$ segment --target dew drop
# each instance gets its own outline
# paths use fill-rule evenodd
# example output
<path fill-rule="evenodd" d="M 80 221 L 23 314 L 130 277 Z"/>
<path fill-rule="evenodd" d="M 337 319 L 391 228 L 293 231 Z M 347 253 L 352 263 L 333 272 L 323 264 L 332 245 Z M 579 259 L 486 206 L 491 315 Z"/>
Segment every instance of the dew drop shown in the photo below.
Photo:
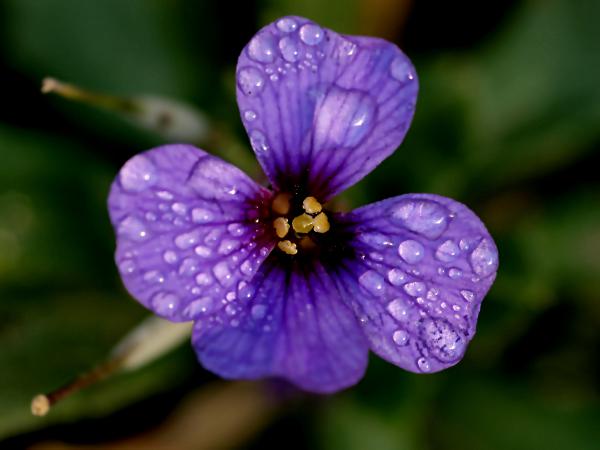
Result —
<path fill-rule="evenodd" d="M 171 207 L 172 211 L 179 215 L 185 215 L 187 211 L 187 207 L 185 204 L 178 202 L 174 202 Z"/>
<path fill-rule="evenodd" d="M 177 236 L 174 241 L 177 247 L 183 250 L 187 249 L 197 244 L 200 238 L 198 230 L 193 231 L 184 233 Z"/>
<path fill-rule="evenodd" d="M 261 93 L 264 88 L 265 80 L 261 72 L 257 68 L 253 67 L 247 67 L 240 69 L 237 75 L 237 79 L 238 85 L 240 89 L 245 95 L 250 96 L 255 96 Z"/>
<path fill-rule="evenodd" d="M 276 54 L 276 49 L 273 36 L 266 31 L 255 36 L 250 42 L 248 46 L 248 56 L 255 61 L 262 63 L 268 63 L 273 62 Z"/>
<path fill-rule="evenodd" d="M 460 293 L 461 295 L 466 301 L 471 302 L 474 300 L 474 294 L 472 291 L 468 290 L 461 290 Z"/>
<path fill-rule="evenodd" d="M 359 282 L 367 291 L 376 296 L 381 296 L 384 292 L 384 279 L 376 272 L 369 270 L 362 274 L 359 278 Z"/>
<path fill-rule="evenodd" d="M 255 304 L 251 309 L 251 314 L 254 319 L 257 320 L 263 319 L 265 315 L 267 310 L 266 306 L 262 304 Z"/>
<path fill-rule="evenodd" d="M 134 272 L 136 267 L 134 261 L 129 259 L 125 259 L 119 263 L 119 269 L 122 274 L 130 274 Z"/>
<path fill-rule="evenodd" d="M 257 117 L 257 113 L 255 111 L 251 110 L 246 110 L 244 113 L 244 119 L 249 122 L 250 122 L 254 121 Z"/>
<path fill-rule="evenodd" d="M 414 264 L 418 262 L 423 258 L 424 254 L 424 248 L 422 244 L 417 241 L 413 240 L 406 240 L 401 243 L 398 248 L 398 252 L 401 257 L 405 261 L 410 264 Z"/>
<path fill-rule="evenodd" d="M 142 241 L 148 238 L 148 233 L 143 222 L 137 219 L 132 216 L 128 216 L 120 222 L 118 229 L 118 234 L 128 238 L 134 241 Z"/>
<path fill-rule="evenodd" d="M 202 208 L 195 208 L 193 209 L 192 210 L 192 222 L 197 223 L 207 223 L 213 220 L 213 214 L 209 210 Z"/>
<path fill-rule="evenodd" d="M 300 48 L 296 40 L 289 36 L 285 36 L 280 40 L 278 45 L 281 53 L 284 59 L 289 62 L 296 62 L 300 57 Z"/>
<path fill-rule="evenodd" d="M 164 190 L 162 190 L 157 192 L 156 191 L 156 196 L 160 199 L 162 200 L 169 201 L 173 199 L 174 198 L 173 194 L 168 191 Z"/>
<path fill-rule="evenodd" d="M 241 264 L 240 269 L 240 271 L 245 275 L 249 276 L 253 274 L 254 272 L 254 267 L 251 261 L 247 259 Z"/>
<path fill-rule="evenodd" d="M 391 217 L 392 221 L 430 239 L 437 239 L 446 230 L 448 223 L 447 213 L 446 209 L 439 204 L 435 202 L 427 200 L 411 200 L 407 199 L 399 202 L 391 208 Z"/>
<path fill-rule="evenodd" d="M 382 248 L 389 247 L 393 246 L 393 243 L 390 237 L 380 233 L 374 232 L 370 233 L 360 233 L 358 236 L 361 241 L 371 246 L 378 248 Z"/>
<path fill-rule="evenodd" d="M 401 82 L 405 82 L 413 80 L 415 78 L 414 69 L 412 66 L 404 56 L 398 56 L 391 62 L 390 67 L 390 72 L 393 78 Z"/>
<path fill-rule="evenodd" d="M 402 270 L 395 268 L 388 271 L 388 280 L 392 285 L 397 286 L 401 285 L 404 281 L 405 281 L 406 277 L 405 273 Z"/>
<path fill-rule="evenodd" d="M 318 45 L 322 40 L 324 36 L 324 33 L 322 28 L 315 24 L 307 23 L 301 27 L 299 32 L 300 38 L 304 43 L 311 46 Z"/>
<path fill-rule="evenodd" d="M 212 278 L 209 274 L 201 272 L 195 278 L 196 284 L 200 286 L 208 286 L 212 284 Z"/>
<path fill-rule="evenodd" d="M 240 247 L 240 242 L 236 240 L 226 239 L 220 243 L 218 250 L 218 253 L 224 256 L 228 255 Z"/>
<path fill-rule="evenodd" d="M 284 17 L 277 21 L 276 25 L 278 29 L 282 32 L 287 33 L 293 32 L 297 28 L 297 24 L 295 20 L 293 19 L 288 17 Z"/>
<path fill-rule="evenodd" d="M 409 338 L 408 333 L 404 330 L 397 330 L 393 333 L 392 337 L 393 341 L 399 346 L 403 346 L 407 344 Z"/>
<path fill-rule="evenodd" d="M 388 303 L 387 308 L 386 308 L 389 314 L 395 319 L 399 321 L 407 320 L 408 316 L 408 313 L 405 307 L 403 300 L 399 298 L 397 298 Z"/>
<path fill-rule="evenodd" d="M 226 262 L 222 261 L 213 267 L 213 273 L 216 278 L 220 284 L 226 287 L 231 285 L 234 280 Z"/>
<path fill-rule="evenodd" d="M 452 279 L 457 279 L 461 277 L 462 276 L 462 272 L 460 269 L 453 267 L 448 270 L 448 277 Z"/>
<path fill-rule="evenodd" d="M 484 238 L 471 254 L 470 261 L 474 271 L 478 276 L 485 277 L 491 275 L 496 271 L 498 264 L 498 255 L 494 245 L 488 238 Z"/>
<path fill-rule="evenodd" d="M 196 261 L 192 258 L 185 258 L 182 262 L 180 266 L 178 271 L 179 275 L 186 276 L 190 276 L 197 272 L 198 269 Z"/>
<path fill-rule="evenodd" d="M 136 155 L 126 162 L 120 172 L 119 176 L 121 185 L 126 191 L 137 192 L 144 190 L 154 184 L 157 180 L 157 175 L 156 168 L 147 156 L 143 155 Z"/>
<path fill-rule="evenodd" d="M 151 271 L 146 272 L 143 277 L 144 281 L 148 282 L 149 283 L 154 283 L 159 284 L 164 282 L 165 281 L 164 277 L 159 271 L 155 270 L 151 270 Z"/>
<path fill-rule="evenodd" d="M 456 360 L 461 357 L 466 346 L 465 340 L 454 328 L 451 324 L 444 320 L 433 320 L 429 319 L 424 322 L 422 326 L 422 333 L 427 346 L 438 359 L 448 362 Z"/>
<path fill-rule="evenodd" d="M 205 246 L 200 245 L 194 248 L 194 250 L 195 254 L 201 257 L 206 258 L 210 257 L 212 253 L 211 249 Z"/>
<path fill-rule="evenodd" d="M 232 223 L 227 226 L 227 229 L 230 235 L 237 237 L 242 236 L 244 233 L 245 229 L 243 225 L 238 223 Z"/>
<path fill-rule="evenodd" d="M 429 372 L 431 369 L 429 361 L 424 357 L 421 357 L 417 359 L 417 367 L 423 372 Z"/>
<path fill-rule="evenodd" d="M 158 314 L 165 316 L 169 316 L 173 315 L 176 311 L 179 305 L 179 300 L 177 296 L 173 293 L 160 291 L 153 296 L 151 301 L 153 310 Z"/>
<path fill-rule="evenodd" d="M 163 253 L 163 259 L 166 263 L 171 264 L 173 264 L 177 262 L 178 258 L 177 253 L 171 250 L 168 250 Z"/>
<path fill-rule="evenodd" d="M 411 282 L 404 285 L 404 289 L 406 293 L 414 297 L 416 297 L 425 293 L 426 291 L 426 287 L 425 283 L 418 281 L 413 281 L 415 282 Z"/>
<path fill-rule="evenodd" d="M 184 309 L 183 314 L 186 318 L 192 319 L 196 317 L 200 314 L 205 314 L 212 309 L 213 305 L 213 301 L 210 297 L 206 296 L 194 300 Z"/>
<path fill-rule="evenodd" d="M 447 240 L 439 246 L 436 251 L 435 256 L 439 261 L 448 263 L 454 260 L 458 256 L 460 252 L 459 248 L 455 242 L 451 240 Z"/>
<path fill-rule="evenodd" d="M 261 131 L 257 130 L 253 130 L 250 134 L 250 139 L 252 148 L 257 152 L 265 152 L 269 150 L 269 146 L 266 139 L 265 135 Z"/>

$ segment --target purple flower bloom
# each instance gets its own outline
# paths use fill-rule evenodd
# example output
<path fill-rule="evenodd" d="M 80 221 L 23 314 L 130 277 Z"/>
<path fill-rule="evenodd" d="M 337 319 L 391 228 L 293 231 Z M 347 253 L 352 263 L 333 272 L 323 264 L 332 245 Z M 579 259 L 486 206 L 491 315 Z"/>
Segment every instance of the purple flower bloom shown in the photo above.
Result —
<path fill-rule="evenodd" d="M 118 236 L 116 260 L 127 290 L 143 305 L 170 321 L 194 321 L 193 344 L 204 367 L 226 378 L 249 379 L 271 376 L 284 378 L 311 392 L 332 392 L 355 384 L 364 374 L 369 349 L 394 364 L 413 372 L 436 372 L 459 362 L 474 334 L 480 304 L 495 278 L 498 262 L 496 246 L 481 221 L 467 207 L 451 199 L 429 194 L 408 194 L 378 202 L 347 213 L 332 212 L 321 205 L 365 176 L 400 145 L 412 119 L 418 87 L 415 71 L 410 61 L 396 46 L 381 39 L 340 35 L 300 17 L 285 17 L 261 29 L 242 52 L 237 65 L 237 97 L 241 115 L 254 150 L 271 183 L 272 190 L 260 186 L 235 167 L 190 145 L 166 145 L 133 157 L 124 166 L 112 186 L 109 201 L 111 219 Z"/>

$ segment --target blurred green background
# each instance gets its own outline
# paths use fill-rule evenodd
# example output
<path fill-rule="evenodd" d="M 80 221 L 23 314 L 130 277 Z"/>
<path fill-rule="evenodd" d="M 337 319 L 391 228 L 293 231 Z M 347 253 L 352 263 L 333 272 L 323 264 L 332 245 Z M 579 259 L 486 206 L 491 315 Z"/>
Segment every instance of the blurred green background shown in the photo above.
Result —
<path fill-rule="evenodd" d="M 549 0 L 438 2 L 426 0 L 254 0 L 237 3 L 182 0 L 0 0 L 0 352 L 0 448 L 122 447 L 293 449 L 492 449 L 598 449 L 600 444 L 600 21 L 599 0 Z M 49 75 L 97 91 L 123 96 L 156 95 L 188 103 L 244 145 L 245 153 L 236 161 L 234 140 L 220 138 L 204 144 L 204 148 L 241 164 L 251 154 L 237 112 L 233 76 L 238 52 L 262 25 L 284 14 L 301 14 L 339 32 L 380 36 L 396 42 L 414 61 L 422 84 L 414 123 L 401 149 L 343 197 L 351 206 L 406 192 L 433 192 L 463 201 L 481 216 L 498 244 L 501 262 L 497 280 L 483 305 L 477 334 L 461 364 L 442 373 L 426 376 L 412 375 L 373 357 L 365 379 L 353 389 L 328 397 L 312 397 L 257 383 L 225 383 L 201 369 L 187 344 L 137 372 L 119 375 L 63 401 L 44 419 L 29 415 L 30 397 L 54 388 L 102 360 L 119 338 L 148 314 L 124 292 L 112 259 L 114 240 L 105 205 L 109 184 L 121 165 L 135 153 L 166 141 L 161 131 L 143 130 L 114 113 L 39 93 L 40 79 Z"/>

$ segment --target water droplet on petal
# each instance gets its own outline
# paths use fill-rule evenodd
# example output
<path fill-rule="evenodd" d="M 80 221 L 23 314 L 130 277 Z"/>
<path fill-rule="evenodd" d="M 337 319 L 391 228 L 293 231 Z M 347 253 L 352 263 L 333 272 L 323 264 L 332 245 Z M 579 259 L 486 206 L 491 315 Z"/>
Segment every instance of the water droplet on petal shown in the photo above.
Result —
<path fill-rule="evenodd" d="M 244 119 L 249 122 L 250 122 L 254 121 L 257 117 L 257 113 L 255 111 L 251 110 L 246 110 L 244 113 Z"/>
<path fill-rule="evenodd" d="M 438 260 L 444 262 L 450 262 L 454 260 L 458 256 L 460 252 L 459 248 L 455 242 L 451 240 L 447 240 L 440 245 L 436 251 L 435 255 Z"/>
<path fill-rule="evenodd" d="M 457 279 L 461 277 L 462 276 L 462 272 L 460 269 L 453 267 L 448 270 L 448 277 L 452 279 Z"/>
<path fill-rule="evenodd" d="M 422 244 L 417 241 L 413 240 L 406 240 L 401 243 L 398 248 L 398 252 L 401 257 L 405 261 L 410 264 L 414 264 L 418 262 L 423 258 L 424 254 L 424 248 Z"/>
<path fill-rule="evenodd" d="M 125 163 L 119 175 L 121 185 L 125 190 L 133 192 L 139 192 L 154 184 L 157 180 L 156 168 L 150 159 L 144 155 L 136 155 Z"/>
<path fill-rule="evenodd" d="M 425 293 L 426 291 L 426 287 L 425 283 L 418 281 L 413 281 L 415 282 L 411 282 L 404 285 L 404 289 L 406 293 L 414 297 L 416 297 Z"/>
<path fill-rule="evenodd" d="M 287 33 L 294 31 L 297 27 L 297 22 L 293 19 L 288 17 L 284 17 L 277 21 L 276 25 L 278 29 L 282 32 Z"/>
<path fill-rule="evenodd" d="M 185 258 L 182 262 L 179 268 L 178 273 L 179 275 L 186 276 L 190 276 L 197 272 L 198 268 L 197 266 L 197 262 L 192 258 Z"/>
<path fill-rule="evenodd" d="M 412 66 L 404 56 L 399 56 L 394 59 L 390 65 L 390 72 L 393 78 L 401 82 L 405 82 L 413 80 L 415 78 L 414 69 Z"/>
<path fill-rule="evenodd" d="M 209 274 L 201 272 L 195 277 L 196 284 L 200 286 L 208 286 L 212 284 L 212 278 Z"/>
<path fill-rule="evenodd" d="M 180 202 L 176 202 L 172 204 L 171 208 L 174 213 L 181 215 L 185 215 L 187 211 L 187 206 L 184 204 Z"/>
<path fill-rule="evenodd" d="M 376 272 L 369 270 L 362 274 L 359 278 L 359 282 L 367 291 L 376 296 L 381 296 L 384 292 L 384 281 L 383 277 Z"/>
<path fill-rule="evenodd" d="M 165 316 L 169 316 L 173 315 L 176 311 L 179 305 L 179 300 L 177 296 L 173 293 L 160 291 L 152 297 L 151 304 L 153 309 L 157 314 Z"/>
<path fill-rule="evenodd" d="M 460 293 L 461 295 L 466 301 L 471 302 L 474 300 L 474 294 L 472 291 L 468 290 L 461 290 Z"/>
<path fill-rule="evenodd" d="M 393 300 L 388 304 L 386 309 L 391 316 L 398 321 L 402 321 L 408 319 L 408 312 L 402 299 L 398 298 Z"/>
<path fill-rule="evenodd" d="M 278 46 L 284 59 L 289 62 L 296 62 L 300 57 L 300 48 L 296 40 L 289 36 L 284 36 L 279 42 Z"/>
<path fill-rule="evenodd" d="M 201 224 L 202 223 L 206 223 L 210 222 L 213 218 L 213 214 L 208 210 L 203 208 L 193 208 L 191 214 L 192 218 L 192 222 Z"/>
<path fill-rule="evenodd" d="M 454 328 L 451 324 L 444 320 L 426 320 L 422 326 L 422 334 L 427 346 L 438 359 L 448 362 L 457 360 L 461 357 L 466 347 L 466 341 Z"/>
<path fill-rule="evenodd" d="M 213 273 L 220 284 L 226 287 L 231 285 L 233 281 L 232 275 L 226 262 L 223 261 L 217 264 L 213 268 Z"/>
<path fill-rule="evenodd" d="M 178 259 L 177 253 L 171 250 L 168 250 L 163 253 L 163 259 L 166 263 L 170 264 L 174 264 Z"/>
<path fill-rule="evenodd" d="M 195 245 L 199 242 L 200 236 L 198 230 L 193 231 L 181 234 L 176 237 L 174 242 L 177 247 L 183 250 L 187 249 Z"/>
<path fill-rule="evenodd" d="M 261 304 L 255 304 L 251 309 L 251 313 L 252 317 L 256 320 L 260 320 L 261 319 L 265 316 L 267 309 L 265 305 Z"/>
<path fill-rule="evenodd" d="M 238 237 L 243 235 L 245 231 L 245 229 L 243 225 L 238 223 L 232 223 L 227 226 L 227 229 L 229 233 L 233 236 Z"/>
<path fill-rule="evenodd" d="M 246 95 L 251 96 L 255 96 L 261 93 L 263 89 L 265 84 L 265 80 L 261 72 L 257 68 L 253 67 L 246 67 L 239 70 L 237 75 L 237 79 L 238 85 L 241 91 Z"/>
<path fill-rule="evenodd" d="M 200 245 L 200 246 L 195 247 L 194 251 L 197 255 L 201 257 L 206 258 L 210 257 L 212 253 L 211 249 L 205 246 Z"/>
<path fill-rule="evenodd" d="M 237 240 L 225 239 L 220 244 L 218 249 L 218 253 L 224 256 L 228 255 L 240 247 L 240 242 Z"/>
<path fill-rule="evenodd" d="M 254 267 L 251 261 L 247 259 L 242 263 L 240 267 L 240 271 L 245 275 L 249 276 L 253 274 L 254 272 Z"/>
<path fill-rule="evenodd" d="M 484 238 L 471 254 L 470 261 L 474 271 L 478 276 L 485 277 L 491 275 L 497 270 L 498 262 L 498 255 L 494 245 L 488 238 Z"/>
<path fill-rule="evenodd" d="M 401 284 L 405 281 L 406 277 L 405 273 L 402 270 L 395 268 L 388 271 L 388 280 L 392 285 L 397 286 L 401 285 Z"/>
<path fill-rule="evenodd" d="M 118 229 L 118 234 L 128 238 L 134 241 L 142 241 L 148 238 L 148 233 L 144 224 L 144 223 L 132 216 L 128 216 L 120 222 Z"/>
<path fill-rule="evenodd" d="M 162 200 L 169 201 L 173 199 L 174 198 L 173 194 L 168 191 L 164 190 L 162 190 L 157 192 L 156 191 L 156 196 L 160 199 Z"/>
<path fill-rule="evenodd" d="M 322 28 L 315 24 L 308 23 L 302 26 L 299 32 L 301 40 L 306 44 L 312 46 L 319 44 L 322 40 L 324 36 L 324 33 Z"/>
<path fill-rule="evenodd" d="M 253 130 L 250 134 L 250 139 L 252 148 L 257 152 L 265 152 L 269 150 L 269 146 L 266 139 L 265 135 L 261 131 L 257 130 Z"/>
<path fill-rule="evenodd" d="M 390 237 L 380 233 L 373 232 L 371 233 L 361 233 L 357 236 L 361 241 L 371 246 L 378 248 L 390 247 L 393 246 L 393 242 Z"/>
<path fill-rule="evenodd" d="M 424 357 L 421 357 L 417 359 L 417 367 L 423 372 L 429 372 L 431 369 L 429 361 Z"/>
<path fill-rule="evenodd" d="M 119 263 L 119 269 L 122 274 L 130 274 L 134 272 L 135 270 L 135 262 L 129 259 L 125 259 Z"/>
<path fill-rule="evenodd" d="M 213 301 L 210 297 L 202 297 L 192 301 L 188 306 L 184 309 L 183 314 L 186 318 L 192 319 L 196 317 L 200 314 L 205 314 L 211 310 L 213 306 Z"/>
<path fill-rule="evenodd" d="M 392 337 L 393 341 L 399 346 L 403 346 L 407 344 L 409 338 L 408 333 L 404 330 L 397 330 L 393 333 Z"/>
<path fill-rule="evenodd" d="M 248 54 L 250 58 L 258 62 L 265 63 L 273 62 L 276 50 L 273 36 L 266 31 L 255 36 L 250 42 L 248 46 Z"/>
<path fill-rule="evenodd" d="M 393 221 L 416 233 L 420 234 L 430 239 L 437 239 L 445 231 L 448 224 L 447 211 L 443 206 L 433 201 L 425 200 L 413 200 L 407 199 L 399 202 L 391 209 L 391 217 Z"/>
<path fill-rule="evenodd" d="M 146 272 L 143 277 L 144 281 L 148 282 L 149 283 L 155 283 L 159 284 L 164 282 L 164 277 L 159 271 L 155 270 L 151 270 L 151 271 Z"/>

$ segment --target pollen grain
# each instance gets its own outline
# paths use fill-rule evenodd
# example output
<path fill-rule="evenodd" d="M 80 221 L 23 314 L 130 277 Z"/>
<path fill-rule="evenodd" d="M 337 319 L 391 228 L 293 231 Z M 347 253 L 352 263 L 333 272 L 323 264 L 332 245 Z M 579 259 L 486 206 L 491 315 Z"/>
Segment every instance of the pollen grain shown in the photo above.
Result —
<path fill-rule="evenodd" d="M 298 253 L 297 247 L 295 243 L 293 243 L 289 240 L 285 240 L 281 241 L 277 244 L 279 249 L 285 253 L 290 255 L 294 255 Z"/>
<path fill-rule="evenodd" d="M 276 233 L 279 238 L 283 238 L 284 237 L 288 234 L 290 227 L 289 222 L 288 224 L 288 219 L 283 217 L 279 217 L 274 220 L 273 225 Z"/>

